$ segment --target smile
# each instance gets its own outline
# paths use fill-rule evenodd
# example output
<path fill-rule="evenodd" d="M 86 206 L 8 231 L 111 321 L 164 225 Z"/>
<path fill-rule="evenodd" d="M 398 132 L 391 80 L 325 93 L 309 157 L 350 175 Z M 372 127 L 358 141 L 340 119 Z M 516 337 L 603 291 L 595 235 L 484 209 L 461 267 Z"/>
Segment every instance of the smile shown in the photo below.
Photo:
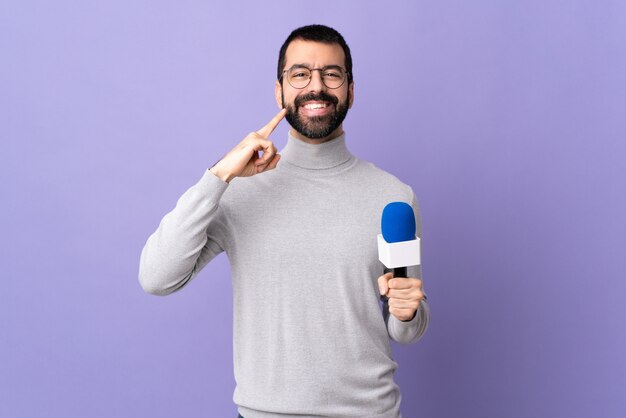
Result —
<path fill-rule="evenodd" d="M 327 107 L 329 105 L 325 103 L 308 103 L 310 104 L 305 104 L 303 107 L 307 109 L 313 110 L 318 109 L 322 109 Z"/>
<path fill-rule="evenodd" d="M 311 117 L 315 117 L 324 116 L 331 113 L 333 109 L 333 103 L 326 101 L 311 100 L 307 101 L 300 106 L 300 113 L 306 116 Z"/>

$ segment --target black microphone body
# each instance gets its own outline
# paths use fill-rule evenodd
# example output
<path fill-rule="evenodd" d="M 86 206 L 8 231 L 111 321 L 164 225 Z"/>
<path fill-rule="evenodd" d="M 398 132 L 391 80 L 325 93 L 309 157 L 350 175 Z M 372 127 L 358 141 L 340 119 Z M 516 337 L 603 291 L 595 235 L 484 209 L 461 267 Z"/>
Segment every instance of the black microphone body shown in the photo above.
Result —
<path fill-rule="evenodd" d="M 408 277 L 407 267 L 398 267 L 392 269 L 394 278 L 397 277 L 404 278 Z"/>

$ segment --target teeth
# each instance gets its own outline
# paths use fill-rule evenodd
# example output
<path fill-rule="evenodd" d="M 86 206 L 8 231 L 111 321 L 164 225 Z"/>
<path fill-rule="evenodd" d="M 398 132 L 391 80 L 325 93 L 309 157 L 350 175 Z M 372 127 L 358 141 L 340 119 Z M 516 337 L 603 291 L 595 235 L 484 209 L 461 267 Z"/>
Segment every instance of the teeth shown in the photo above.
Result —
<path fill-rule="evenodd" d="M 315 110 L 316 109 L 321 109 L 327 107 L 327 104 L 320 104 L 317 103 L 313 104 L 308 104 L 304 106 L 307 109 Z"/>

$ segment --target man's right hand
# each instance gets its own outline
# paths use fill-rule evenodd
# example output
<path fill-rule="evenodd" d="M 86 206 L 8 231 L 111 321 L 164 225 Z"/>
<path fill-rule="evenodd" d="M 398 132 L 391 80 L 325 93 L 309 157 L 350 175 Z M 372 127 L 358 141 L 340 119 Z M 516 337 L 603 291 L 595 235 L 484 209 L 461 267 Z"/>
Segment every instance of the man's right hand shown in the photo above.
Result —
<path fill-rule="evenodd" d="M 275 168 L 280 158 L 275 146 L 268 138 L 286 114 L 286 109 L 282 109 L 267 125 L 255 132 L 251 132 L 236 146 L 210 169 L 212 173 L 227 183 L 234 177 L 243 177 L 252 176 Z M 259 151 L 263 152 L 262 158 L 258 155 Z"/>

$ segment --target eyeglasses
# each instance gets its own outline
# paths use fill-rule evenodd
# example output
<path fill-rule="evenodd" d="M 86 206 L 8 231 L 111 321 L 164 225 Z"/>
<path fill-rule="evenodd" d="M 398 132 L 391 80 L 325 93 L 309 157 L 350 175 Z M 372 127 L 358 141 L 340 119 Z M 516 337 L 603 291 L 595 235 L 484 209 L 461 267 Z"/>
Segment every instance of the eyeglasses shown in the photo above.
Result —
<path fill-rule="evenodd" d="M 283 74 L 287 73 L 287 81 L 293 88 L 302 89 L 308 86 L 312 80 L 312 71 L 320 71 L 320 75 L 323 83 L 328 89 L 336 89 L 342 86 L 346 79 L 347 73 L 342 67 L 334 65 L 328 66 L 321 68 L 310 68 L 300 65 L 296 65 L 288 69 L 283 71 Z"/>

